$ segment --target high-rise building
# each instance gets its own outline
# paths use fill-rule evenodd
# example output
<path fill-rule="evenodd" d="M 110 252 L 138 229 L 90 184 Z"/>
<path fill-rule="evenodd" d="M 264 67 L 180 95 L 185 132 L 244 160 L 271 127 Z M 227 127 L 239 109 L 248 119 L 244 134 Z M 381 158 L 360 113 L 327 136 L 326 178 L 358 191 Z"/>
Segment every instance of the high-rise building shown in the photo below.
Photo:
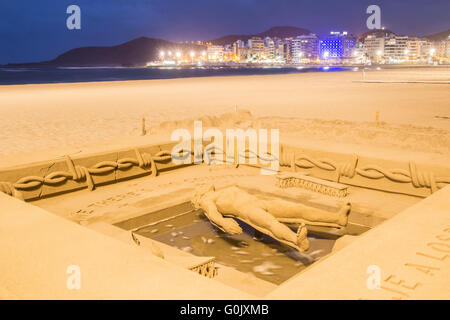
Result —
<path fill-rule="evenodd" d="M 207 57 L 208 61 L 213 62 L 219 62 L 223 61 L 224 51 L 224 47 L 222 46 L 213 45 L 207 47 Z"/>
<path fill-rule="evenodd" d="M 272 38 L 268 37 L 267 36 L 264 40 L 264 57 L 267 59 L 274 59 L 275 57 L 275 44 Z"/>
<path fill-rule="evenodd" d="M 385 44 L 384 55 L 388 62 L 393 63 L 399 62 L 402 60 L 406 59 L 408 52 L 407 48 L 408 36 L 400 36 L 391 34 L 387 36 L 385 40 Z"/>
<path fill-rule="evenodd" d="M 290 56 L 291 58 L 290 52 L 291 48 L 290 41 L 288 40 L 275 39 L 274 41 L 275 49 L 275 60 L 282 62 L 290 62 Z"/>
<path fill-rule="evenodd" d="M 381 60 L 384 53 L 385 37 L 378 37 L 372 34 L 367 36 L 366 37 L 363 41 L 363 51 L 365 56 L 370 60 L 379 63 Z"/>
<path fill-rule="evenodd" d="M 253 60 L 260 60 L 263 58 L 264 54 L 264 41 L 262 38 L 258 37 L 252 37 L 252 38 L 248 40 L 248 59 Z"/>
<path fill-rule="evenodd" d="M 353 52 L 354 60 L 353 62 L 360 64 L 365 64 L 370 61 L 370 62 L 373 60 L 369 59 L 365 53 L 363 42 L 359 41 L 358 40 L 355 44 Z"/>
<path fill-rule="evenodd" d="M 234 58 L 233 60 L 237 62 L 242 62 L 246 61 L 247 57 L 247 50 L 245 42 L 241 40 L 237 40 L 233 45 L 233 52 Z"/>
<path fill-rule="evenodd" d="M 416 37 L 410 37 L 412 38 L 408 38 L 406 47 L 405 56 L 408 61 L 414 62 L 419 60 L 420 56 L 420 39 Z"/>
<path fill-rule="evenodd" d="M 329 36 L 321 40 L 320 41 L 319 49 L 320 59 L 346 59 L 353 58 L 353 52 L 356 40 L 353 37 L 348 35 L 345 31 L 341 33 L 339 32 L 331 32 Z"/>
<path fill-rule="evenodd" d="M 419 42 L 419 59 L 423 61 L 428 61 L 432 52 L 432 46 L 431 42 L 425 39 L 420 39 Z"/>
<path fill-rule="evenodd" d="M 450 37 L 449 35 L 446 41 L 446 58 L 450 58 Z"/>
<path fill-rule="evenodd" d="M 298 36 L 292 40 L 292 59 L 294 63 L 298 63 L 304 61 L 310 61 L 314 60 L 318 58 L 319 45 L 319 41 L 318 37 L 314 34 Z"/>
<path fill-rule="evenodd" d="M 447 42 L 446 40 L 442 40 L 435 43 L 434 46 L 436 50 L 436 56 L 441 59 L 446 57 L 447 53 Z"/>
<path fill-rule="evenodd" d="M 229 44 L 224 46 L 223 55 L 223 61 L 233 61 L 233 45 Z"/>

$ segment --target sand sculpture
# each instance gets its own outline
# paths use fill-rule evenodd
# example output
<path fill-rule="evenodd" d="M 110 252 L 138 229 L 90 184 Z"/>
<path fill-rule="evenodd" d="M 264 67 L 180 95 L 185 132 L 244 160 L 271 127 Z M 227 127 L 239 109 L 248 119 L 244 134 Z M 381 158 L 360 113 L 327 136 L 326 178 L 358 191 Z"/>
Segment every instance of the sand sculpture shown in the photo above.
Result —
<path fill-rule="evenodd" d="M 357 155 L 353 155 L 350 161 L 343 163 L 339 163 L 331 159 L 325 158 L 315 158 L 305 154 L 298 155 L 294 152 L 281 149 L 280 166 L 289 166 L 294 173 L 297 168 L 308 169 L 317 168 L 326 171 L 334 172 L 334 181 L 338 183 L 342 177 L 351 179 L 358 176 L 371 180 L 377 180 L 385 178 L 390 181 L 403 184 L 410 184 L 416 188 L 428 188 L 433 193 L 441 189 L 450 184 L 450 177 L 446 176 L 437 176 L 433 171 L 421 171 L 417 168 L 417 164 L 413 162 L 408 162 L 408 169 L 386 169 L 376 164 L 372 164 L 363 166 L 359 166 L 359 159 Z"/>
<path fill-rule="evenodd" d="M 0 191 L 20 199 L 24 199 L 20 191 L 30 190 L 45 185 L 57 185 L 62 184 L 69 180 L 80 182 L 85 182 L 91 191 L 95 189 L 95 185 L 91 175 L 101 175 L 113 172 L 120 169 L 128 169 L 134 166 L 150 170 L 152 176 L 157 176 L 157 171 L 156 162 L 166 162 L 171 160 L 171 155 L 169 151 L 165 150 L 159 152 L 154 155 L 146 153 L 141 153 L 138 149 L 134 149 L 136 157 L 136 159 L 130 157 L 119 159 L 116 161 L 102 161 L 89 168 L 83 166 L 75 165 L 72 159 L 67 154 L 66 159 L 67 171 L 54 171 L 43 177 L 39 176 L 29 176 L 23 177 L 14 183 L 8 182 L 0 182 Z"/>
<path fill-rule="evenodd" d="M 184 259 L 184 263 L 186 263 L 189 265 L 185 267 L 190 270 L 208 278 L 214 278 L 218 273 L 218 269 L 215 265 L 215 257 L 209 258 L 205 261 L 200 261 L 199 262 L 200 258 L 192 256 L 187 259 Z M 151 241 L 150 248 L 153 255 L 162 259 L 166 259 L 163 251 L 159 245 L 157 245 L 155 241 Z M 141 246 L 141 242 L 134 232 L 136 232 L 132 229 L 131 234 L 132 239 L 136 245 Z M 181 256 L 177 257 L 182 259 L 187 257 L 186 256 Z M 134 230 L 140 230 L 139 229 Z"/>
<path fill-rule="evenodd" d="M 281 188 L 297 187 L 309 190 L 331 196 L 336 197 L 346 197 L 348 194 L 348 190 L 347 186 L 342 184 L 336 183 L 321 179 L 309 176 L 305 174 L 299 173 L 294 173 L 282 173 L 277 175 L 276 185 Z"/>
<path fill-rule="evenodd" d="M 342 188 L 330 188 L 330 184 L 325 180 L 331 180 L 335 183 L 341 183 L 391 192 L 396 192 L 422 196 L 427 196 L 450 184 L 450 177 L 446 168 L 431 165 L 417 164 L 413 162 L 391 161 L 383 161 L 379 159 L 359 156 L 355 154 L 343 156 L 340 154 L 319 152 L 309 149 L 300 149 L 282 144 L 280 150 L 279 165 L 282 172 L 289 166 L 291 175 L 300 169 L 311 176 L 304 181 L 292 180 L 284 181 L 288 185 L 294 183 L 298 186 L 334 196 L 344 197 L 346 193 Z M 126 178 L 136 177 L 144 173 L 154 177 L 158 174 L 159 163 L 163 169 L 170 165 L 175 165 L 171 160 L 170 144 L 156 145 L 160 151 L 144 152 L 136 148 L 128 150 L 123 156 L 119 156 L 115 159 L 107 156 L 103 160 L 97 155 L 92 155 L 96 158 L 95 164 L 85 165 L 90 156 L 79 159 L 73 159 L 69 156 L 65 156 L 65 161 L 55 171 L 49 170 L 57 160 L 44 162 L 39 166 L 31 165 L 22 171 L 15 168 L 0 171 L 0 191 L 14 197 L 24 200 L 34 200 L 44 195 L 73 191 L 86 187 L 90 190 L 94 190 L 97 185 L 118 181 L 118 177 L 123 173 Z M 214 154 L 220 154 L 223 150 L 205 147 L 204 152 L 206 156 L 205 163 L 210 164 L 211 160 L 210 156 Z M 245 159 L 256 158 L 260 160 L 270 161 L 277 160 L 269 154 L 264 159 L 252 153 L 248 150 L 244 150 Z M 239 167 L 238 154 L 234 153 L 234 157 L 225 159 L 235 167 Z M 317 185 L 310 181 L 316 178 L 324 179 Z M 127 171 L 132 172 L 139 167 L 142 171 L 126 175 Z M 110 180 L 102 179 L 108 175 L 112 176 Z M 46 188 L 45 193 L 41 192 L 39 188 Z M 281 188 L 286 184 L 281 183 Z M 134 156 L 130 155 L 134 151 Z"/>
<path fill-rule="evenodd" d="M 207 262 L 199 264 L 195 266 L 190 267 L 189 270 L 190 270 L 208 278 L 213 278 L 218 275 L 218 269 L 219 268 L 215 267 L 215 262 L 214 258 L 210 258 Z"/>
<path fill-rule="evenodd" d="M 258 231 L 268 235 L 281 242 L 302 252 L 309 250 L 309 242 L 307 238 L 307 231 L 306 224 L 341 228 L 346 226 L 348 221 L 348 215 L 351 209 L 350 203 L 345 204 L 337 213 L 329 212 L 306 206 L 301 204 L 279 199 L 263 199 L 250 194 L 243 190 L 235 186 L 229 187 L 216 191 L 214 185 L 210 184 L 198 188 L 192 200 L 194 207 L 199 209 L 203 209 L 211 223 L 226 233 L 235 234 L 240 234 L 242 230 L 238 223 L 234 219 L 224 217 L 231 217 L 239 219 L 255 228 Z M 299 223 L 300 225 L 296 233 L 287 226 L 282 223 Z"/>

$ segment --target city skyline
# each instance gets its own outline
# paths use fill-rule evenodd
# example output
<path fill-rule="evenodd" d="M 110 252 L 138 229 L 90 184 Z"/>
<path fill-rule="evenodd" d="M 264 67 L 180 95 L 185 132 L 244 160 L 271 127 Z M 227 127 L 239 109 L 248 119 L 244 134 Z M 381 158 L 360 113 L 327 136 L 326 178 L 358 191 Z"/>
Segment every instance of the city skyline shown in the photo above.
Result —
<path fill-rule="evenodd" d="M 15 62 L 28 62 L 49 60 L 70 49 L 86 46 L 111 46 L 142 36 L 165 39 L 177 42 L 182 41 L 209 40 L 230 34 L 255 34 L 277 25 L 290 25 L 308 29 L 319 35 L 327 34 L 331 30 L 346 30 L 356 34 L 368 31 L 365 23 L 368 16 L 364 10 L 371 4 L 378 4 L 382 11 L 382 25 L 397 33 L 423 36 L 447 30 L 449 26 L 445 15 L 450 11 L 450 2 L 437 0 L 431 1 L 428 7 L 420 6 L 424 1 L 408 1 L 408 5 L 383 1 L 348 1 L 344 3 L 326 0 L 318 4 L 307 3 L 303 1 L 288 1 L 278 4 L 274 1 L 256 2 L 252 0 L 238 1 L 230 1 L 225 4 L 203 0 L 186 3 L 173 0 L 168 2 L 136 0 L 125 3 L 114 3 L 99 1 L 92 3 L 84 0 L 76 1 L 82 12 L 82 30 L 66 30 L 65 20 L 68 16 L 65 12 L 69 2 L 57 3 L 45 0 L 36 4 L 23 1 L 0 4 L 0 34 L 3 38 L 3 49 L 0 53 L 0 64 Z"/>

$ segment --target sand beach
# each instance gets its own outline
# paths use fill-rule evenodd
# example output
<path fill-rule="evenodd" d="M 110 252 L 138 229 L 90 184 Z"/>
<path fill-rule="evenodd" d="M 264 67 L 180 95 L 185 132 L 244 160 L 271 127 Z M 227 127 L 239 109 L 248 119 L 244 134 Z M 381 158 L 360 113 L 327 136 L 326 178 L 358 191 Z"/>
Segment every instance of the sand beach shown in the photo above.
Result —
<path fill-rule="evenodd" d="M 242 126 L 251 126 L 258 122 L 261 127 L 280 128 L 280 139 L 291 140 L 302 145 L 347 150 L 356 149 L 360 152 L 383 154 L 390 152 L 393 157 L 418 157 L 423 160 L 444 163 L 450 160 L 450 92 L 449 87 L 450 67 L 430 68 L 404 68 L 368 71 L 330 72 L 259 76 L 240 76 L 154 80 L 0 86 L 0 163 L 0 167 L 70 155 L 95 152 L 133 145 L 141 145 L 170 139 L 170 131 L 181 124 L 176 121 L 203 117 L 205 127 L 209 118 L 242 109 L 251 112 L 251 123 Z M 400 81 L 400 83 L 367 83 L 360 80 Z M 141 136 L 142 117 L 146 119 L 147 135 Z M 227 126 L 219 120 L 214 125 L 220 127 Z"/>

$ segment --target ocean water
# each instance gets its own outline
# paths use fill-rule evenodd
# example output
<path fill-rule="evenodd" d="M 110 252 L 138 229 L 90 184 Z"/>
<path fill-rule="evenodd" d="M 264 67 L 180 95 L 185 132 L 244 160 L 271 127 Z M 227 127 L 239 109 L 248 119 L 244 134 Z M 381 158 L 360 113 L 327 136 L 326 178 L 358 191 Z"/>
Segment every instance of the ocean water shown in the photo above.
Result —
<path fill-rule="evenodd" d="M 106 81 L 142 80 L 155 79 L 165 79 L 195 77 L 225 76 L 261 75 L 284 74 L 318 72 L 335 72 L 352 70 L 352 68 L 340 67 L 306 67 L 302 68 L 292 67 L 212 67 L 204 68 L 200 67 L 166 68 L 137 68 L 115 67 L 0 67 L 0 85 L 30 84 L 51 83 L 60 83 L 83 82 Z"/>

